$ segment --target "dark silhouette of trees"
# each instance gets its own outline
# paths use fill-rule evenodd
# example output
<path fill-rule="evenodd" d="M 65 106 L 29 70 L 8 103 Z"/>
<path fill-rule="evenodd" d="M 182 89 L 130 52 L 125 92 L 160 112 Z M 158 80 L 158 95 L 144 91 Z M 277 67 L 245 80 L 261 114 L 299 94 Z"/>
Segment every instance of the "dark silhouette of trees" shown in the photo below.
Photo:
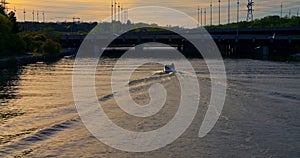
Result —
<path fill-rule="evenodd" d="M 19 31 L 19 29 L 16 16 L 15 17 L 15 12 L 11 11 L 8 15 L 8 17 L 9 21 L 11 21 L 13 25 L 12 27 L 12 31 L 11 29 L 12 33 L 18 33 Z"/>
<path fill-rule="evenodd" d="M 58 53 L 61 51 L 61 47 L 59 43 L 55 41 L 59 40 L 59 34 L 53 30 L 47 29 L 43 31 L 35 32 L 20 32 L 19 29 L 16 17 L 14 12 L 9 12 L 11 13 L 6 14 L 4 8 L 0 6 L 0 57 L 5 57 L 25 54 L 27 52 L 34 54 L 39 54 Z"/>
<path fill-rule="evenodd" d="M 4 57 L 9 56 L 24 54 L 25 52 L 26 45 L 24 41 L 21 39 L 17 33 L 18 32 L 16 20 L 15 15 L 14 13 L 6 14 L 4 8 L 0 6 L 0 57 Z"/>
<path fill-rule="evenodd" d="M 46 30 L 37 32 L 24 32 L 20 34 L 22 38 L 23 38 L 27 45 L 27 47 L 26 51 L 29 52 L 30 52 L 36 55 L 40 54 L 44 54 L 59 53 L 61 50 L 61 45 L 57 42 L 56 42 L 59 38 L 57 34 L 59 34 L 58 33 L 50 29 Z"/>
<path fill-rule="evenodd" d="M 256 19 L 252 22 L 243 21 L 239 22 L 239 28 L 271 28 L 290 27 L 300 27 L 300 22 L 299 24 L 300 18 L 300 17 L 294 16 L 293 16 L 290 18 L 287 16 L 280 18 L 281 17 L 276 15 L 274 16 L 268 16 L 260 19 Z M 234 23 L 230 23 L 232 24 L 227 24 L 219 26 L 208 26 L 204 28 L 211 29 L 227 29 L 228 27 L 232 28 L 236 28 L 238 24 Z"/>

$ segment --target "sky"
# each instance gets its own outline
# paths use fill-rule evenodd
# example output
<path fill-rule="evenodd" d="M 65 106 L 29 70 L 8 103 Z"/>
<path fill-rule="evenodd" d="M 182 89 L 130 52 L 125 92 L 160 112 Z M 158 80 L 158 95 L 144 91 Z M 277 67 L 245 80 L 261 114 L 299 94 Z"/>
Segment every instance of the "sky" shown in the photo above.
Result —
<path fill-rule="evenodd" d="M 24 8 L 26 11 L 25 17 L 26 21 L 32 21 L 32 11 L 35 10 L 35 20 L 37 20 L 37 11 L 39 11 L 39 20 L 42 21 L 42 11 L 45 15 L 45 21 L 58 22 L 69 21 L 73 21 L 72 17 L 79 17 L 81 21 L 91 22 L 93 21 L 100 22 L 108 18 L 111 14 L 111 0 L 5 0 L 9 3 L 8 7 L 12 10 L 15 8 L 18 21 L 24 21 Z M 207 24 L 210 24 L 210 0 L 119 0 L 123 8 L 131 9 L 132 8 L 146 6 L 153 6 L 168 7 L 182 12 L 192 17 L 197 21 L 197 9 L 198 7 L 207 9 Z M 300 10 L 300 0 L 290 0 L 286 1 L 282 0 L 254 0 L 254 17 L 255 19 L 270 15 L 280 15 L 280 10 L 281 1 L 283 4 L 283 15 L 288 15 L 290 10 L 292 15 L 297 15 L 297 10 Z M 226 23 L 228 20 L 228 0 L 221 0 L 221 23 Z M 247 13 L 247 7 L 246 7 L 248 0 L 240 0 L 240 20 L 245 20 Z M 236 22 L 237 12 L 237 0 L 231 0 L 231 21 Z M 218 24 L 218 0 L 212 0 L 213 8 L 213 24 Z M 129 19 L 133 18 L 134 14 L 129 11 Z M 153 14 L 148 11 L 143 14 L 144 18 L 149 14 Z M 161 21 L 157 21 L 157 23 L 164 23 Z M 133 21 L 137 23 L 141 21 Z M 139 18 L 138 20 L 143 18 Z"/>

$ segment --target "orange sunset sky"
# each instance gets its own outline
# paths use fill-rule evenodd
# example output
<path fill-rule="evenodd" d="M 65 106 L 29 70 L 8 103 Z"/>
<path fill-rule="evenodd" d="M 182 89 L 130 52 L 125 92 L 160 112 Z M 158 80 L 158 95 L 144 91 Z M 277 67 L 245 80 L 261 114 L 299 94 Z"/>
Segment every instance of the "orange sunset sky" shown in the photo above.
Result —
<path fill-rule="evenodd" d="M 5 0 L 9 3 L 8 7 L 12 10 L 15 8 L 17 12 L 17 17 L 19 21 L 24 21 L 24 15 L 23 10 L 26 9 L 26 21 L 32 21 L 32 11 L 35 10 L 35 14 L 38 12 L 44 12 L 46 21 L 50 21 L 54 22 L 59 21 L 72 21 L 72 17 L 76 16 L 81 18 L 81 21 L 96 21 L 98 22 L 103 20 L 111 15 L 111 0 Z M 209 21 L 210 0 L 153 0 L 149 1 L 141 0 L 119 0 L 123 8 L 131 8 L 145 6 L 156 6 L 169 7 L 185 13 L 197 19 L 197 7 L 203 8 L 207 8 L 207 17 Z M 254 0 L 255 4 L 254 18 L 260 18 L 269 15 L 280 15 L 280 4 L 283 3 L 283 16 L 288 15 L 290 11 L 292 15 L 297 15 L 297 10 L 300 9 L 300 0 L 294 0 L 284 1 L 276 0 Z M 227 10 L 228 0 L 221 0 L 221 11 L 222 15 L 221 22 L 226 24 L 227 20 Z M 246 18 L 247 0 L 240 0 L 240 19 L 245 20 Z M 213 23 L 218 24 L 218 0 L 212 0 L 213 6 Z M 231 0 L 231 21 L 236 21 L 236 0 Z M 130 12 L 129 14 L 129 20 L 130 18 Z"/>

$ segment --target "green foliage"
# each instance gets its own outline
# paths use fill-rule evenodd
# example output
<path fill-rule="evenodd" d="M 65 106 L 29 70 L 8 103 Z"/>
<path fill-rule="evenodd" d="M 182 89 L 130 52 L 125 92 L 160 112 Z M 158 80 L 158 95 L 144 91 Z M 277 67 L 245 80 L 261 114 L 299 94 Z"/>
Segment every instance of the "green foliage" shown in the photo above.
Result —
<path fill-rule="evenodd" d="M 16 55 L 20 55 L 25 53 L 26 44 L 25 43 L 16 33 L 17 31 L 15 27 L 17 26 L 16 24 L 16 20 L 14 14 L 12 13 L 8 15 L 4 12 L 4 8 L 0 7 L 0 57 L 4 57 Z"/>
<path fill-rule="evenodd" d="M 7 34 L 11 32 L 12 28 L 12 24 L 9 20 L 5 15 L 0 14 L 0 34 Z"/>
<path fill-rule="evenodd" d="M 14 12 L 12 10 L 8 15 L 8 17 L 9 21 L 13 24 L 12 27 L 12 28 L 11 32 L 14 33 L 18 33 L 19 31 L 19 27 L 18 26 L 16 17 Z"/>
<path fill-rule="evenodd" d="M 54 41 L 59 41 L 60 37 L 61 39 L 62 33 L 60 32 L 58 32 L 53 29 L 54 28 L 49 27 L 40 32 L 43 34 L 47 37 L 53 40 Z"/>
<path fill-rule="evenodd" d="M 6 15 L 5 10 L 0 4 L 0 15 Z"/>
<path fill-rule="evenodd" d="M 43 44 L 42 46 L 44 53 L 57 53 L 61 51 L 61 47 L 59 43 L 52 41 L 54 40 L 48 39 Z"/>
<path fill-rule="evenodd" d="M 57 38 L 57 36 L 49 30 L 45 31 L 39 32 L 23 32 L 21 35 L 27 45 L 27 52 L 31 52 L 35 54 L 43 54 L 58 53 L 61 51 L 61 47 L 59 43 L 57 42 L 55 42 L 55 38 Z"/>
<path fill-rule="evenodd" d="M 237 28 L 237 26 L 240 28 L 266 28 L 291 27 L 300 27 L 300 17 L 298 17 L 294 16 L 290 18 L 286 16 L 286 17 L 281 18 L 278 16 L 268 16 L 261 19 L 256 19 L 252 22 L 242 21 L 237 25 L 237 23 L 233 23 L 219 26 L 208 26 L 204 28 L 211 29 L 218 29 L 233 28 Z"/>

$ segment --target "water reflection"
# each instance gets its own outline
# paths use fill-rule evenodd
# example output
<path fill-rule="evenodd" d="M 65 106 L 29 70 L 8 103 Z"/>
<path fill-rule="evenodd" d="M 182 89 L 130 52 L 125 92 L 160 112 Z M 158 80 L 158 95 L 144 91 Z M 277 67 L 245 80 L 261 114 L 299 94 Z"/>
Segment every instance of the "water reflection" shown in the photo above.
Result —
<path fill-rule="evenodd" d="M 1 106 L 3 106 L 8 105 L 9 101 L 13 99 L 16 99 L 20 97 L 17 93 L 17 91 L 20 79 L 20 74 L 22 73 L 23 69 L 21 68 L 14 68 L 10 69 L 6 69 L 0 70 L 0 96 Z"/>
<path fill-rule="evenodd" d="M 201 95 L 203 99 L 199 104 L 199 113 L 191 126 L 184 135 L 175 142 L 160 150 L 147 153 L 127 153 L 110 148 L 93 137 L 81 122 L 74 104 L 72 90 L 72 83 L 73 59 L 63 59 L 57 62 L 48 64 L 42 63 L 33 64 L 17 69 L 0 70 L 0 157 L 14 156 L 19 157 L 142 157 L 236 157 L 240 155 L 247 157 L 300 157 L 298 150 L 300 134 L 299 130 L 300 114 L 299 104 L 300 100 L 300 63 L 284 63 L 249 60 L 225 60 L 228 77 L 228 87 L 227 100 L 218 123 L 210 134 L 201 140 L 197 136 L 198 132 L 205 109 L 209 99 L 209 76 L 204 62 L 200 63 L 192 61 L 201 86 Z M 112 59 L 106 59 L 101 61 L 96 74 L 96 91 L 102 106 L 114 122 L 122 127 L 135 131 L 146 131 L 158 128 L 169 120 L 174 114 L 172 110 L 176 110 L 176 104 L 169 104 L 159 117 L 141 120 L 129 116 L 120 112 L 112 96 L 111 85 L 111 72 L 116 61 Z M 138 103 L 148 103 L 148 84 L 157 81 L 164 81 L 170 88 L 170 100 L 175 102 L 179 94 L 174 88 L 172 78 L 168 79 L 162 75 L 158 77 L 152 75 L 162 68 L 153 64 L 148 64 L 139 68 L 132 76 L 131 88 L 134 90 L 131 95 Z M 124 71 L 134 66 L 135 61 L 128 60 L 128 67 L 124 67 Z M 87 73 L 91 73 L 87 66 Z"/>

